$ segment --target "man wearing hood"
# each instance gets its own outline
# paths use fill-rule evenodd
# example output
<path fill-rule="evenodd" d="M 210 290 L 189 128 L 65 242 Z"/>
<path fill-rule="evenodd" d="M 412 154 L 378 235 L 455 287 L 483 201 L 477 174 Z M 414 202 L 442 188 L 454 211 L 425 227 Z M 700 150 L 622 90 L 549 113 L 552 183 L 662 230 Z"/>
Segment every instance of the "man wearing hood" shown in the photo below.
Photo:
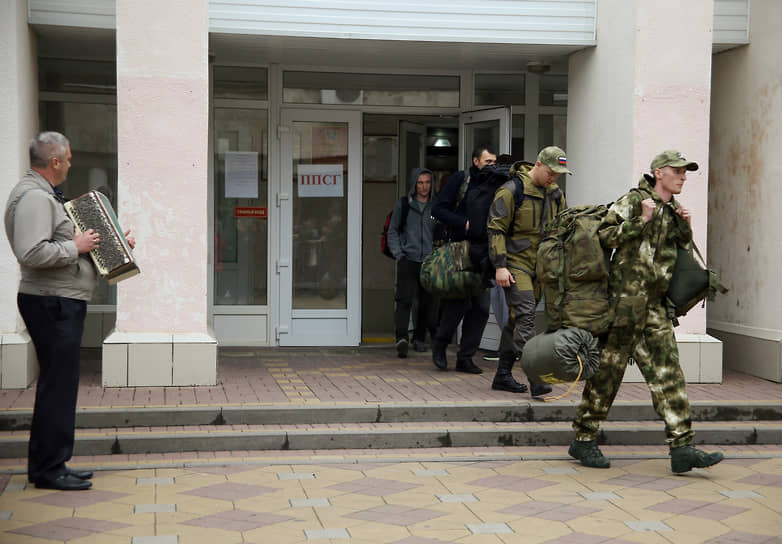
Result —
<path fill-rule="evenodd" d="M 690 406 L 685 388 L 685 380 L 679 361 L 678 349 L 666 297 L 679 248 L 689 248 L 692 242 L 691 215 L 673 196 L 681 193 L 688 171 L 698 170 L 697 163 L 685 159 L 679 151 L 669 150 L 659 154 L 652 160 L 649 173 L 641 177 L 638 186 L 621 197 L 611 206 L 598 231 L 602 247 L 615 249 L 611 262 L 609 288 L 614 319 L 602 349 L 599 369 L 586 383 L 573 425 L 575 436 L 568 453 L 586 467 L 609 468 L 610 462 L 599 449 L 596 439 L 601 421 L 605 419 L 622 381 L 629 358 L 634 359 L 650 390 L 654 409 L 664 421 L 672 472 L 679 473 L 716 464 L 724 458 L 720 452 L 707 453 L 693 447 Z"/>
<path fill-rule="evenodd" d="M 418 299 L 418 310 L 413 338 L 414 349 L 420 352 L 426 350 L 425 342 L 427 330 L 433 330 L 435 325 L 437 305 L 432 295 L 421 287 L 419 279 L 421 264 L 425 256 L 432 252 L 432 228 L 434 223 L 431 214 L 433 187 L 433 175 L 430 170 L 422 168 L 413 168 L 410 177 L 410 189 L 406 200 L 400 199 L 394 207 L 388 229 L 388 246 L 396 262 L 396 280 L 394 321 L 397 353 L 400 358 L 406 358 L 409 346 L 408 325 L 414 300 Z"/>

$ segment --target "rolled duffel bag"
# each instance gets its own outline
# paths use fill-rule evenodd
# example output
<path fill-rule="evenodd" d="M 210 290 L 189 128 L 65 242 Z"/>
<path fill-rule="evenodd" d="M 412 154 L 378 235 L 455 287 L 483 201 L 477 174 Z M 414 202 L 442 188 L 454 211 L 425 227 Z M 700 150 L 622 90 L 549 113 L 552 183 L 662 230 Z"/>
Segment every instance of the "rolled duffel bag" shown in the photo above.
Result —
<path fill-rule="evenodd" d="M 521 361 L 522 368 L 531 382 L 554 384 L 579 381 L 589 379 L 598 369 L 600 362 L 600 352 L 597 338 L 587 331 L 579 328 L 562 328 L 551 332 L 547 332 L 536 335 L 525 344 Z"/>
<path fill-rule="evenodd" d="M 422 286 L 429 292 L 443 298 L 466 298 L 480 294 L 484 289 L 480 274 L 471 270 L 468 240 L 459 242 L 452 242 L 438 248 L 424 258 L 421 266 L 419 278 Z"/>

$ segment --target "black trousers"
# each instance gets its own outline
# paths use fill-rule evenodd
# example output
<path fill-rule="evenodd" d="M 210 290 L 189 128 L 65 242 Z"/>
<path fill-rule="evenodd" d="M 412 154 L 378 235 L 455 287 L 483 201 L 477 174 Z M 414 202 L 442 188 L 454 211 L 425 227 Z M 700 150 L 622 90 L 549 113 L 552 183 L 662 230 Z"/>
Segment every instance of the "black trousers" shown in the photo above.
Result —
<path fill-rule="evenodd" d="M 417 298 L 417 314 L 414 318 L 415 329 L 414 334 L 414 339 L 424 342 L 427 331 L 434 331 L 437 319 L 437 298 L 428 293 L 420 284 L 419 280 L 421 264 L 404 258 L 397 261 L 394 322 L 396 339 L 408 338 L 408 327 L 413 303 Z"/>
<path fill-rule="evenodd" d="M 462 321 L 462 335 L 457 356 L 458 360 L 470 358 L 475 354 L 479 346 L 490 312 L 490 293 L 488 288 L 478 295 L 464 299 L 443 299 L 440 304 L 441 310 L 441 315 L 435 341 L 441 345 L 447 345 L 452 338 L 460 321 Z"/>
<path fill-rule="evenodd" d="M 65 472 L 65 462 L 71 458 L 74 446 L 75 414 L 78 391 L 80 366 L 80 350 L 87 305 L 86 301 L 54 296 L 41 296 L 19 293 L 17 297 L 17 303 L 35 348 L 40 369 L 36 390 L 35 402 L 28 449 L 28 480 L 35 482 L 42 478 L 54 478 Z"/>

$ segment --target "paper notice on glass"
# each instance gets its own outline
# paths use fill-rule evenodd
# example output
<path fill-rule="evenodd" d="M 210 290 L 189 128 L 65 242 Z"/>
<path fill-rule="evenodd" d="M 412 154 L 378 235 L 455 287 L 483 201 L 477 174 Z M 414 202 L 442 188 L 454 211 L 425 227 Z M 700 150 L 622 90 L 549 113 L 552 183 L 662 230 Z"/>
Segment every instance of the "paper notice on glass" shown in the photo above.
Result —
<path fill-rule="evenodd" d="M 258 152 L 225 152 L 225 198 L 258 198 Z"/>
<path fill-rule="evenodd" d="M 297 185 L 299 198 L 312 197 L 343 197 L 344 193 L 343 188 L 343 164 L 331 164 L 301 165 L 298 165 L 298 180 Z"/>

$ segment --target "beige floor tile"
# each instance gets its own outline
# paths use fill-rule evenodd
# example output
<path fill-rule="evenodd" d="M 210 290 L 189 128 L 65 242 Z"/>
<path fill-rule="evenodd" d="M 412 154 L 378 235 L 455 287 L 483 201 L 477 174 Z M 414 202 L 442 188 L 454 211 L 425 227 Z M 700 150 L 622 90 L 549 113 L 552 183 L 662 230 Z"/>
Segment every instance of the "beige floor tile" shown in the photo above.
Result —
<path fill-rule="evenodd" d="M 384 504 L 386 504 L 382 497 L 368 496 L 353 494 L 343 494 L 333 495 L 334 496 L 323 495 L 323 497 L 329 499 L 334 509 L 350 511 L 361 510 Z"/>
<path fill-rule="evenodd" d="M 665 519 L 665 523 L 676 531 L 677 539 L 679 534 L 685 534 L 700 538 L 703 540 L 713 538 L 730 531 L 730 528 L 720 521 L 713 520 L 684 515 L 675 515 Z"/>
<path fill-rule="evenodd" d="M 514 532 L 518 536 L 523 538 L 523 542 L 528 542 L 531 544 L 535 544 L 571 534 L 571 529 L 564 523 L 532 518 L 522 518 L 518 520 L 507 522 L 506 523 Z M 510 535 L 501 535 L 504 537 Z"/>
<path fill-rule="evenodd" d="M 417 537 L 456 543 L 456 542 L 460 543 L 465 542 L 464 538 L 469 538 L 472 533 L 464 526 L 460 527 L 451 527 L 444 529 L 433 529 L 429 527 L 417 527 L 409 530 L 410 534 Z M 500 541 L 494 540 L 495 544 Z"/>
<path fill-rule="evenodd" d="M 132 536 L 123 535 L 108 533 L 98 533 L 100 534 L 95 534 L 85 537 L 68 541 L 69 543 L 78 544 L 131 544 Z M 51 540 L 49 544 L 53 544 Z"/>
<path fill-rule="evenodd" d="M 355 539 L 361 539 L 376 543 L 383 542 L 392 542 L 396 540 L 400 540 L 409 536 L 408 530 L 404 527 L 380 523 L 364 522 L 364 523 L 350 527 L 349 532 L 351 536 L 351 542 Z"/>
<path fill-rule="evenodd" d="M 326 544 L 326 541 L 308 541 L 303 529 L 321 528 L 313 526 L 292 526 L 283 523 L 266 526 L 243 533 L 246 542 L 250 542 L 254 544 L 274 543 L 275 544 L 294 544 L 305 543 Z M 347 544 L 351 541 L 342 541 Z M 210 544 L 222 544 L 214 542 Z"/>
<path fill-rule="evenodd" d="M 585 516 L 568 521 L 567 525 L 575 532 L 578 532 L 610 538 L 620 538 L 629 533 L 634 532 L 622 521 L 606 519 L 591 516 Z M 658 518 L 642 518 L 646 521 L 656 520 Z M 632 517 L 628 516 L 624 519 L 635 521 Z"/>
<path fill-rule="evenodd" d="M 200 497 L 195 497 L 184 495 L 176 495 L 169 497 L 160 497 L 154 504 L 177 504 L 177 511 L 195 515 L 203 515 L 221 511 L 229 510 L 233 508 L 232 502 L 223 500 Z"/>
<path fill-rule="evenodd" d="M 228 543 L 241 542 L 242 540 L 241 532 L 187 525 L 157 523 L 155 529 L 157 535 L 179 535 L 179 542 L 194 542 L 206 544 Z"/>
<path fill-rule="evenodd" d="M 22 521 L 35 523 L 39 523 L 72 516 L 74 512 L 72 508 L 47 505 L 43 505 L 36 502 L 19 501 L 13 506 L 14 518 L 15 521 Z M 25 493 L 27 498 L 32 498 L 34 495 Z"/>
<path fill-rule="evenodd" d="M 781 518 L 778 513 L 757 508 L 739 515 L 728 518 L 722 521 L 723 525 L 733 530 L 737 531 L 762 534 L 772 536 L 782 536 L 782 525 L 780 525 Z"/>

